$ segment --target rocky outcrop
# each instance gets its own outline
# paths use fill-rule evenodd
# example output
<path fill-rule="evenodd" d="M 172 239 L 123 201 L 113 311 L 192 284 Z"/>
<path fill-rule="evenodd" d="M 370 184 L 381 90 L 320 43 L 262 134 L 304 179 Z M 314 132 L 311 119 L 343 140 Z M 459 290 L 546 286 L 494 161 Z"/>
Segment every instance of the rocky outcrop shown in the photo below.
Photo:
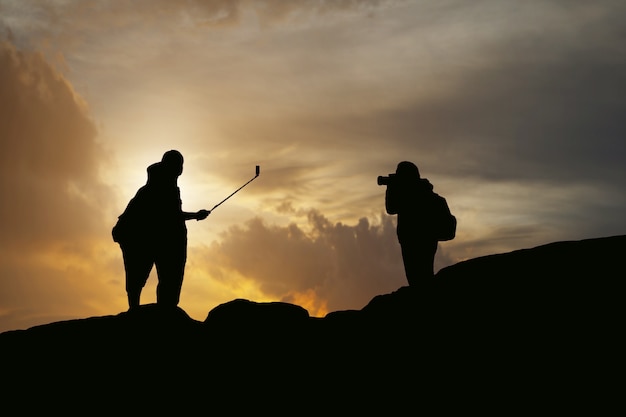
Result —
<path fill-rule="evenodd" d="M 311 317 L 301 306 L 279 302 L 263 303 L 240 299 L 220 305 L 210 311 L 203 322 L 192 319 L 181 308 L 165 309 L 150 304 L 132 312 L 53 323 L 0 334 L 3 379 L 7 382 L 6 399 L 53 393 L 56 399 L 68 392 L 82 399 L 113 404 L 158 395 L 187 404 L 197 404 L 209 399 L 215 403 L 232 404 L 234 393 L 241 393 L 246 402 L 255 394 L 273 403 L 299 401 L 327 405 L 335 396 L 344 403 L 356 391 L 360 405 L 396 396 L 423 402 L 428 398 L 462 398 L 466 410 L 478 402 L 480 409 L 502 402 L 510 404 L 506 411 L 519 410 L 542 401 L 559 402 L 596 398 L 599 391 L 612 392 L 606 383 L 619 356 L 617 340 L 624 320 L 618 312 L 625 269 L 621 256 L 626 251 L 626 235 L 551 244 L 468 260 L 442 269 L 433 281 L 418 287 L 403 287 L 392 293 L 378 295 L 360 310 L 335 311 L 322 318 Z"/>

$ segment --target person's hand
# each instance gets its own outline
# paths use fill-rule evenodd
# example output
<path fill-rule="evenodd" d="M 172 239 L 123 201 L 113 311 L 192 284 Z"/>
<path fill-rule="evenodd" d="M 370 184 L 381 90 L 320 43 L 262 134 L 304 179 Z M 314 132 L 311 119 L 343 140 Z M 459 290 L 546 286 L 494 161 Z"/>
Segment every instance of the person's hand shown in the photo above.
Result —
<path fill-rule="evenodd" d="M 207 218 L 210 213 L 210 211 L 202 209 L 203 210 L 199 210 L 196 214 L 196 220 L 203 220 Z"/>

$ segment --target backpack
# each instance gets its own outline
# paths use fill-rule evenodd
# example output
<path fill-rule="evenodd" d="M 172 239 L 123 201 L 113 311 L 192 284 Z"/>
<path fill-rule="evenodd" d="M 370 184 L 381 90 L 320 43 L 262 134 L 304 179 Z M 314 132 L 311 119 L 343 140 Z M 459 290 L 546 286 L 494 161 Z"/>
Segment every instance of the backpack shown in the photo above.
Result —
<path fill-rule="evenodd" d="M 131 225 L 125 216 L 123 214 L 119 216 L 117 221 L 112 230 L 112 237 L 114 242 L 120 243 L 124 243 L 128 242 L 131 237 L 132 239 L 132 234 Z"/>
<path fill-rule="evenodd" d="M 131 199 L 123 213 L 119 216 L 117 221 L 112 230 L 112 236 L 114 241 L 118 243 L 126 243 L 132 240 L 145 239 L 150 228 L 150 224 L 147 222 L 146 213 L 150 213 L 154 205 L 153 201 L 154 197 L 147 186 L 142 186 L 137 192 L 135 196 Z"/>
<path fill-rule="evenodd" d="M 451 212 L 447 203 L 446 199 L 438 194 L 433 192 L 433 201 L 432 212 L 433 216 L 432 221 L 432 228 L 434 235 L 438 241 L 448 241 L 454 239 L 456 233 L 457 219 Z"/>

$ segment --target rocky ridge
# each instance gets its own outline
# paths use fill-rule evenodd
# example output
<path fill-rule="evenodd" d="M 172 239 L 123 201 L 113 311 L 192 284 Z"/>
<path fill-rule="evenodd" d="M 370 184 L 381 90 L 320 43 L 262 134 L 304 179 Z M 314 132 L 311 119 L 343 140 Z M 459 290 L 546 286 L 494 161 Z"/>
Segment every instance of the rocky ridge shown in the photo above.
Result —
<path fill-rule="evenodd" d="M 54 323 L 0 334 L 5 399 L 48 396 L 55 404 L 67 394 L 84 401 L 138 406 L 137 398 L 155 397 L 174 407 L 206 402 L 242 406 L 236 398 L 263 400 L 265 404 L 314 403 L 322 409 L 330 403 L 354 408 L 398 404 L 388 398 L 411 399 L 426 405 L 436 398 L 439 410 L 463 405 L 464 409 L 496 410 L 498 404 L 528 411 L 539 405 L 589 407 L 596 412 L 611 400 L 616 387 L 608 382 L 617 365 L 619 343 L 621 282 L 626 275 L 622 255 L 626 249 L 626 235 L 551 244 L 468 260 L 440 270 L 435 280 L 418 287 L 403 287 L 392 293 L 378 295 L 360 310 L 335 311 L 322 318 L 311 317 L 303 307 L 281 302 L 260 303 L 239 298 L 211 309 L 204 321 L 193 320 L 180 308 L 165 310 L 155 305 L 143 305 L 138 311 Z M 21 400 L 24 412 L 37 405 Z"/>

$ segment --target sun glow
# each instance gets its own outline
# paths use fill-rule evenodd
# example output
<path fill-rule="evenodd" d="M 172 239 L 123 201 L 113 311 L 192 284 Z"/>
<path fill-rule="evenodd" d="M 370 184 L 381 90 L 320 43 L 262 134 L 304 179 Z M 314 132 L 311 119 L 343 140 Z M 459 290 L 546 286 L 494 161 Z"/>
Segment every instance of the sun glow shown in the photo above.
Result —
<path fill-rule="evenodd" d="M 295 292 L 289 294 L 286 298 L 290 300 L 289 302 L 303 307 L 308 311 L 310 316 L 315 317 L 323 317 L 329 312 L 326 301 L 320 299 L 317 295 L 314 290 L 310 289 L 306 291 L 301 293 Z"/>

